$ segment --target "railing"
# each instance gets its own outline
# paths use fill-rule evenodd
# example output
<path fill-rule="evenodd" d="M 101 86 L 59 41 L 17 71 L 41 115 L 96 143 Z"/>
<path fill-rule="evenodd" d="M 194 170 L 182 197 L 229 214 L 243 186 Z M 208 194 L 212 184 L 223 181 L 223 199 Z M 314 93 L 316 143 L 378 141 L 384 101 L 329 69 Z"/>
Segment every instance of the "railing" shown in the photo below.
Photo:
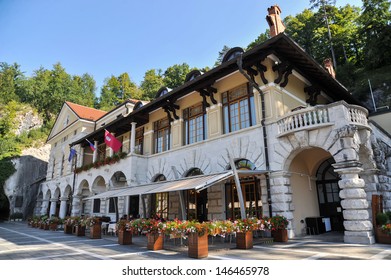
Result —
<path fill-rule="evenodd" d="M 333 125 L 337 122 L 345 121 L 348 124 L 353 124 L 359 126 L 368 126 L 367 117 L 367 112 L 365 108 L 359 106 L 347 104 L 346 102 L 342 101 L 330 104 L 312 107 L 292 112 L 281 119 L 277 121 L 279 136 L 281 136 L 301 130 L 310 130 L 325 126 L 329 126 Z"/>
<path fill-rule="evenodd" d="M 309 129 L 317 127 L 321 125 L 329 125 L 330 123 L 328 108 L 326 107 L 312 107 L 314 108 L 299 110 L 301 111 L 294 112 L 278 121 L 277 123 L 279 130 L 279 135 L 299 130 Z"/>

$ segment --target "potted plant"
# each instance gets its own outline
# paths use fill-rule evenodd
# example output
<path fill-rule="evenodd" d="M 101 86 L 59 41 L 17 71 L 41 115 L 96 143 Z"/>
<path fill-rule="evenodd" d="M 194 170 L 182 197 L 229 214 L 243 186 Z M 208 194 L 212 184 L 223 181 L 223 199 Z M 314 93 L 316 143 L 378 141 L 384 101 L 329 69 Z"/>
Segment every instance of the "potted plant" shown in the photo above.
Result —
<path fill-rule="evenodd" d="M 50 230 L 54 231 L 58 230 L 56 229 L 59 227 L 57 226 L 62 224 L 62 219 L 61 219 L 58 217 L 52 216 L 49 220 L 48 218 L 49 228 Z"/>
<path fill-rule="evenodd" d="M 272 233 L 272 236 L 276 242 L 287 242 L 288 240 L 287 227 L 289 223 L 286 217 L 278 215 L 277 215 L 270 218 L 270 225 Z"/>
<path fill-rule="evenodd" d="M 233 229 L 235 233 L 236 231 L 236 244 L 238 249 L 249 249 L 253 248 L 253 231 L 258 229 L 258 219 L 256 218 L 248 218 L 246 219 L 241 219 L 235 220 L 233 224 Z"/>
<path fill-rule="evenodd" d="M 203 222 L 201 223 L 197 221 L 186 221 L 184 224 L 185 231 L 185 235 L 187 235 L 188 239 L 188 257 L 199 259 L 200 258 L 204 258 L 208 256 L 208 235 L 213 232 L 213 224 L 208 222 Z"/>
<path fill-rule="evenodd" d="M 391 244 L 391 222 L 390 215 L 391 217 L 391 212 L 387 212 L 385 213 L 378 213 L 376 216 L 376 220 L 377 226 L 375 229 L 375 234 L 376 240 L 378 243 L 387 244 Z"/>
<path fill-rule="evenodd" d="M 71 221 L 70 222 L 73 226 L 73 233 L 77 236 L 85 236 L 85 228 L 86 228 L 85 224 L 85 220 L 78 216 L 74 216 L 76 217 L 71 217 Z"/>
<path fill-rule="evenodd" d="M 131 226 L 131 223 L 125 220 L 122 219 L 117 222 L 117 226 L 118 242 L 121 245 L 127 245 L 132 244 L 132 232 L 133 230 Z"/>
<path fill-rule="evenodd" d="M 148 242 L 147 243 L 147 248 L 150 250 L 159 250 L 163 249 L 164 240 L 162 235 L 164 232 L 165 225 L 161 220 L 155 219 L 142 219 L 141 222 L 142 231 L 146 233 Z"/>
<path fill-rule="evenodd" d="M 84 220 L 85 226 L 89 228 L 90 232 L 90 238 L 93 239 L 100 239 L 101 237 L 101 231 L 102 231 L 101 227 L 101 223 L 102 223 L 99 217 L 94 216 L 92 217 L 88 217 Z"/>

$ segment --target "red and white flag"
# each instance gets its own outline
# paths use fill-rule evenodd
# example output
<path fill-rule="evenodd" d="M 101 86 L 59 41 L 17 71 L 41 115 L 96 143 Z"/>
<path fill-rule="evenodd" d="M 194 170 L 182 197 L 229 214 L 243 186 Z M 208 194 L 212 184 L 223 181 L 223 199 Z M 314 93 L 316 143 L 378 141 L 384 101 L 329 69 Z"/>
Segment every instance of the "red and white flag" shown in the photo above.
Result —
<path fill-rule="evenodd" d="M 115 152 L 119 151 L 122 145 L 122 143 L 117 139 L 109 132 L 106 129 L 105 131 L 105 142 L 107 146 L 111 147 L 114 152 Z"/>

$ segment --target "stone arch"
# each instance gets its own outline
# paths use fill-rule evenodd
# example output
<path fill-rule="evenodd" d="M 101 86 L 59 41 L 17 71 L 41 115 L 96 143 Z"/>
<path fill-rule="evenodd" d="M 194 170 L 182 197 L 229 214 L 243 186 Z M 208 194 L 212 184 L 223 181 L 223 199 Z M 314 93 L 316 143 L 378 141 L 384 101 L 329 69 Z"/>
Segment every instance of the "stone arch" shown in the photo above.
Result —
<path fill-rule="evenodd" d="M 106 191 L 106 183 L 105 179 L 101 176 L 97 176 L 91 186 L 91 192 L 94 194 L 102 193 L 102 192 Z"/>
<path fill-rule="evenodd" d="M 121 171 L 118 171 L 114 173 L 110 180 L 111 184 L 110 187 L 113 188 L 118 188 L 125 187 L 127 184 L 127 179 L 125 174 Z"/>
<path fill-rule="evenodd" d="M 83 200 L 85 199 L 91 195 L 91 190 L 90 192 L 89 184 L 87 180 L 83 180 L 80 184 L 78 188 L 77 195 L 79 201 L 79 207 L 76 207 L 75 212 L 76 212 L 80 215 L 84 215 L 92 213 L 91 205 L 91 201 L 87 200 Z"/>
<path fill-rule="evenodd" d="M 183 174 L 183 177 L 188 177 L 200 175 L 203 175 L 204 173 L 200 168 L 196 167 L 193 167 L 189 169 Z"/>
<path fill-rule="evenodd" d="M 151 183 L 152 182 L 166 181 L 167 179 L 165 175 L 160 173 L 155 175 L 152 177 Z"/>

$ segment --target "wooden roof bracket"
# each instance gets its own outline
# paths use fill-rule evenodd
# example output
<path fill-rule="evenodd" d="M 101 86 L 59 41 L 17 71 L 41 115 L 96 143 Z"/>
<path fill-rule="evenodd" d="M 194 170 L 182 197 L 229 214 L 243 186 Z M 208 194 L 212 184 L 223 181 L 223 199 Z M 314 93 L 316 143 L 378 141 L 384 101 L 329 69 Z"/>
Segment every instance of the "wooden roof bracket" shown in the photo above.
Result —
<path fill-rule="evenodd" d="M 293 65 L 291 64 L 287 61 L 284 61 L 280 63 L 276 63 L 272 68 L 272 69 L 275 73 L 276 71 L 278 72 L 278 76 L 275 80 L 274 82 L 282 87 L 285 87 L 288 83 L 288 78 L 290 74 L 292 74 L 293 69 Z"/>

